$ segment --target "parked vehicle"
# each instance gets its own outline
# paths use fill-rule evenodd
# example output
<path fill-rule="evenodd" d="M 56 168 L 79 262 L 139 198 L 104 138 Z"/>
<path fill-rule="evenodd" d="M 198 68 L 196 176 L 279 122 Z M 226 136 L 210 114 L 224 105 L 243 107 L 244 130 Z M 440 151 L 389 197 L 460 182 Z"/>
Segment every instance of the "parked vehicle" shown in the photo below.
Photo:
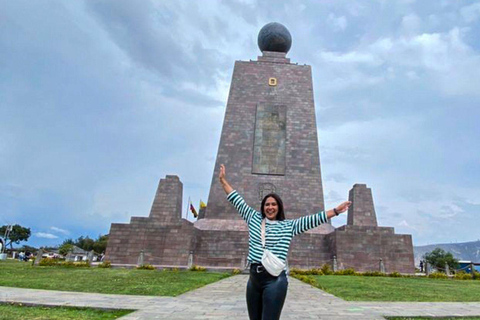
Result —
<path fill-rule="evenodd" d="M 52 252 L 48 253 L 44 253 L 42 256 L 42 258 L 56 259 L 61 258 L 63 257 L 60 254 Z"/>

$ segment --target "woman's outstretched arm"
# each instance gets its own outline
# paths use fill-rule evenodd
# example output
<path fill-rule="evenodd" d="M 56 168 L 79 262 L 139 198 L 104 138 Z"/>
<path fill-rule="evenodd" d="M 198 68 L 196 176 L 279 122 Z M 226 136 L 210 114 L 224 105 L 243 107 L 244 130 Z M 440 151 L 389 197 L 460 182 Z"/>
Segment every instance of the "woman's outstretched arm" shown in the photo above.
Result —
<path fill-rule="evenodd" d="M 246 204 L 246 203 L 242 196 L 237 193 L 228 182 L 226 179 L 226 172 L 225 167 L 222 163 L 220 166 L 219 179 L 222 186 L 226 194 L 228 195 L 227 200 L 232 204 L 247 223 L 249 225 L 253 216 L 258 215 L 262 216 L 255 210 Z"/>
<path fill-rule="evenodd" d="M 222 164 L 220 165 L 219 180 L 224 190 L 227 195 L 231 193 L 233 190 L 233 189 L 226 179 L 226 177 L 225 166 Z"/>
<path fill-rule="evenodd" d="M 292 230 L 294 236 L 295 236 L 308 230 L 316 227 L 328 221 L 327 219 L 329 219 L 338 215 L 343 212 L 347 211 L 352 202 L 348 201 L 345 201 L 333 209 L 323 212 L 323 211 L 316 214 L 306 216 L 296 219 L 292 220 L 293 226 Z"/>
<path fill-rule="evenodd" d="M 329 210 L 326 212 L 327 216 L 328 219 L 332 219 L 331 218 L 336 216 L 339 214 L 344 212 L 348 210 L 349 206 L 353 203 L 350 201 L 345 201 L 333 209 Z"/>

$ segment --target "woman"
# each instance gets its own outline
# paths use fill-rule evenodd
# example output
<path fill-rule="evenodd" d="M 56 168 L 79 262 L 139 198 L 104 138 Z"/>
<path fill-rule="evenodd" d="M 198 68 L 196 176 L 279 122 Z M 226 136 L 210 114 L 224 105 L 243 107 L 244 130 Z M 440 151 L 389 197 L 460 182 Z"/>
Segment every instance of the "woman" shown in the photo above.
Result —
<path fill-rule="evenodd" d="M 272 193 L 265 196 L 261 204 L 261 213 L 255 210 L 247 205 L 244 200 L 231 186 L 226 179 L 225 165 L 221 164 L 220 168 L 219 179 L 228 199 L 247 223 L 249 231 L 249 251 L 248 260 L 250 264 L 250 276 L 247 286 L 247 303 L 250 320 L 260 320 L 279 319 L 286 295 L 288 283 L 285 269 L 277 276 L 272 276 L 261 263 L 264 249 L 267 249 L 283 262 L 287 260 L 287 255 L 291 240 L 295 236 L 328 221 L 328 219 L 346 211 L 351 204 L 350 200 L 344 202 L 334 209 L 293 220 L 285 220 L 282 199 L 277 195 Z"/>

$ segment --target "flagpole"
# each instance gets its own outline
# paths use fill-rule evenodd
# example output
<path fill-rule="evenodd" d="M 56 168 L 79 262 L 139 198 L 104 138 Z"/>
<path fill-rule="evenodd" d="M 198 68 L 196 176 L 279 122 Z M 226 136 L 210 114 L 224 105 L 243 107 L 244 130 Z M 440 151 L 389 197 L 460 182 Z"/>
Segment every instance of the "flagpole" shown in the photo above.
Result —
<path fill-rule="evenodd" d="M 190 197 L 189 196 L 187 205 L 186 218 L 185 218 L 188 222 L 188 213 L 191 201 Z"/>

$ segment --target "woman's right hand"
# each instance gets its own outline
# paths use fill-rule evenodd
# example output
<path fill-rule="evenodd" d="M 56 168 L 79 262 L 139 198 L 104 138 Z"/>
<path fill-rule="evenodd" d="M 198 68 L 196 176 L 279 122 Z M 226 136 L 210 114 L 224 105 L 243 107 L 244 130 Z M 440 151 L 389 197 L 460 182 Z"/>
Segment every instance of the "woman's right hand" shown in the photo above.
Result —
<path fill-rule="evenodd" d="M 224 165 L 222 164 L 220 165 L 219 176 L 219 180 L 224 190 L 227 195 L 231 193 L 233 190 L 233 189 L 229 184 L 226 179 L 226 170 Z"/>
<path fill-rule="evenodd" d="M 220 182 L 223 182 L 225 179 L 226 175 L 225 171 L 225 167 L 222 163 L 220 166 L 219 178 Z"/>

